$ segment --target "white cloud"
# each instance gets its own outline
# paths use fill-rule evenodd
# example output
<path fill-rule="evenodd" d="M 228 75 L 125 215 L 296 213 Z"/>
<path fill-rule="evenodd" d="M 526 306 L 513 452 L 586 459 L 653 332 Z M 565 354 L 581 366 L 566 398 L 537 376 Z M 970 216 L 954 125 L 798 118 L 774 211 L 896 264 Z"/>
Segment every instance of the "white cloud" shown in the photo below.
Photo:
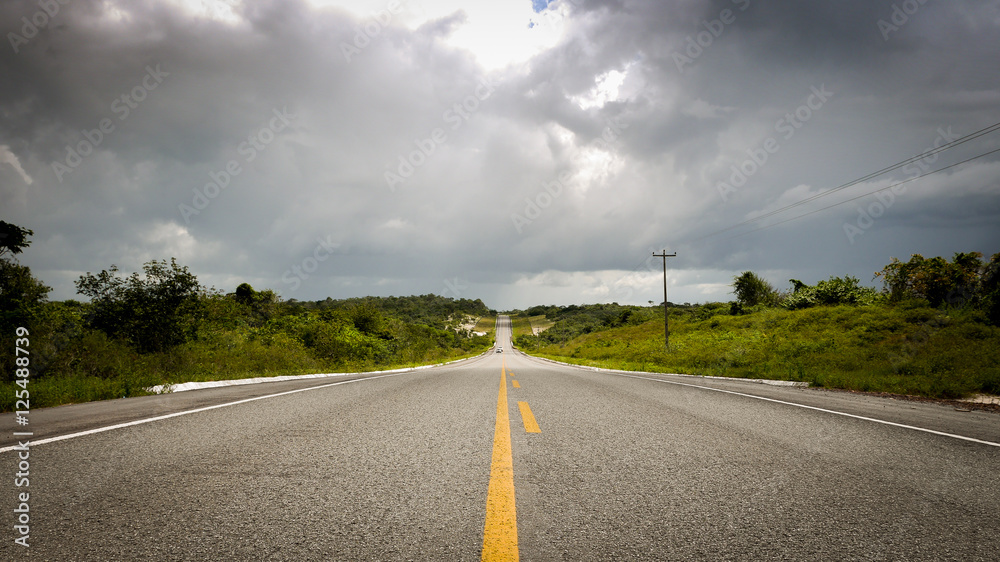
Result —
<path fill-rule="evenodd" d="M 586 96 L 576 96 L 572 97 L 573 101 L 582 109 L 600 108 L 604 107 L 607 103 L 619 100 L 619 91 L 626 78 L 628 69 L 624 71 L 610 70 L 595 77 L 595 85 Z"/>
<path fill-rule="evenodd" d="M 730 112 L 734 111 L 736 107 L 726 107 L 713 105 L 702 99 L 696 99 L 681 110 L 683 114 L 693 116 L 702 119 L 711 119 L 721 117 Z"/>
<path fill-rule="evenodd" d="M 389 12 L 392 2 L 392 25 L 400 24 L 414 30 L 429 22 L 450 16 L 460 9 L 466 14 L 465 21 L 446 38 L 445 44 L 470 52 L 484 69 L 493 70 L 523 64 L 532 57 L 557 44 L 563 38 L 568 8 L 553 7 L 544 15 L 533 13 L 530 1 L 514 2 L 469 1 L 460 3 L 447 0 L 315 0 L 309 0 L 310 4 L 320 7 L 346 9 L 358 18 L 369 18 L 376 14 Z"/>
<path fill-rule="evenodd" d="M 21 177 L 26 184 L 31 185 L 34 180 L 25 171 L 16 155 L 11 152 L 9 146 L 5 145 L 0 145 L 0 164 L 6 164 L 11 166 Z"/>

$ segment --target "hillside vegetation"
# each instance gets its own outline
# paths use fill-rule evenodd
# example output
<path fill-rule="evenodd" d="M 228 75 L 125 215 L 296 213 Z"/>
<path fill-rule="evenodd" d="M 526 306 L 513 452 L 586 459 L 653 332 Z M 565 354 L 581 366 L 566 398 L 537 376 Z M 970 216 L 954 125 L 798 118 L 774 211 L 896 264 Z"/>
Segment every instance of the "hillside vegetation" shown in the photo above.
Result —
<path fill-rule="evenodd" d="M 961 398 L 977 393 L 1000 394 L 1000 330 L 997 326 L 997 283 L 1000 254 L 985 264 L 977 254 L 957 254 L 954 261 L 916 256 L 906 263 L 895 260 L 878 273 L 885 286 L 882 292 L 859 286 L 857 278 L 833 278 L 810 286 L 792 279 L 792 288 L 784 294 L 750 271 L 734 278 L 735 302 L 670 307 L 670 351 L 664 347 L 662 306 L 644 307 L 610 304 L 561 307 L 535 307 L 519 313 L 526 318 L 543 312 L 555 325 L 537 336 L 521 335 L 515 339 L 515 346 L 532 354 L 568 362 L 616 369 L 801 381 L 823 387 L 904 394 L 941 398 Z"/>
<path fill-rule="evenodd" d="M 455 315 L 477 318 L 489 312 L 480 301 L 458 301 L 432 295 L 305 302 L 278 302 L 268 295 L 263 301 L 241 302 L 231 294 L 203 293 L 191 302 L 190 314 L 171 327 L 184 335 L 162 346 L 147 342 L 142 332 L 106 329 L 98 321 L 97 306 L 72 301 L 43 303 L 29 324 L 32 352 L 31 396 L 34 407 L 140 395 L 150 386 L 173 383 L 326 372 L 346 372 L 378 370 L 429 363 L 474 355 L 489 348 L 493 341 L 492 326 L 486 336 L 476 336 L 455 326 Z M 10 374 L 0 385 L 0 407 L 7 411 L 13 407 L 13 368 L 6 369 Z"/>
<path fill-rule="evenodd" d="M 12 258 L 27 246 L 31 231 L 0 221 L 3 236 L 0 254 L 0 360 L 4 372 L 0 385 L 0 410 L 13 409 L 16 390 L 28 390 L 33 408 L 69 403 L 141 395 L 149 387 L 162 384 L 310 373 L 376 370 L 430 363 L 479 354 L 493 345 L 495 316 L 481 300 L 454 299 L 431 295 L 315 301 L 282 301 L 272 290 L 257 291 L 244 282 L 230 294 L 201 287 L 192 273 L 172 260 L 147 262 L 142 271 L 123 277 L 114 266 L 97 274 L 86 274 L 77 281 L 77 288 L 90 302 L 46 300 L 49 289 Z M 475 336 L 468 327 L 489 315 L 485 336 Z M 17 369 L 27 364 L 29 377 L 17 377 Z M 29 354 L 15 357 L 15 346 Z"/>
<path fill-rule="evenodd" d="M 17 394 L 29 395 L 32 407 L 141 395 L 151 386 L 185 382 L 324 372 L 368 371 L 431 363 L 479 354 L 493 345 L 497 313 L 480 300 L 454 299 L 431 295 L 311 301 L 281 300 L 273 290 L 256 290 L 245 282 L 229 293 L 201 286 L 194 275 L 174 260 L 148 261 L 141 271 L 124 276 L 114 267 L 78 278 L 76 288 L 89 302 L 47 300 L 50 290 L 15 258 L 29 246 L 32 231 L 0 220 L 0 410 L 13 410 Z M 881 291 L 861 286 L 855 277 L 833 278 L 811 285 L 792 279 L 789 291 L 777 291 L 771 283 L 749 270 L 733 278 L 734 302 L 671 306 L 671 350 L 663 349 L 663 308 L 606 304 L 562 307 L 538 306 L 512 314 L 514 344 L 528 352 L 566 361 L 624 369 L 806 381 L 818 386 L 952 398 L 978 393 L 1000 393 L 1000 253 L 985 262 L 980 253 L 956 253 L 951 260 L 913 255 L 907 263 L 894 259 L 875 275 L 883 284 Z M 545 330 L 534 336 L 532 327 Z"/>

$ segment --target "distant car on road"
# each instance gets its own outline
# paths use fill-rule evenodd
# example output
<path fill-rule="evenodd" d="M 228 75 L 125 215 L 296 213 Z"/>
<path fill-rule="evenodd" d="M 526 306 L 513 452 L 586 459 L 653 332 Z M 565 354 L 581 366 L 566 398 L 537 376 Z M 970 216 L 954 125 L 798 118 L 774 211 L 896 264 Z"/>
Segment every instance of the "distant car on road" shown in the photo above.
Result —
<path fill-rule="evenodd" d="M 503 348 L 502 347 L 498 347 L 496 351 L 496 353 L 501 353 L 503 352 Z"/>

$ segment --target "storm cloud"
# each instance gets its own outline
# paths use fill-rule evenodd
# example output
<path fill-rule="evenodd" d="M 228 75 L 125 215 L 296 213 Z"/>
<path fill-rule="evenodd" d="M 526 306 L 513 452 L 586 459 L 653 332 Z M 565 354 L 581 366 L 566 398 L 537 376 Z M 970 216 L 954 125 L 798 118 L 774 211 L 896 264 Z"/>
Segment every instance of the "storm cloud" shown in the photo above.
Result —
<path fill-rule="evenodd" d="M 175 257 L 204 283 L 231 292 L 241 281 L 301 300 L 371 295 L 440 294 L 480 299 L 499 310 L 545 303 L 661 301 L 660 263 L 649 255 L 662 248 L 679 254 L 669 262 L 672 301 L 729 300 L 729 282 L 738 271 L 754 269 L 782 288 L 791 276 L 808 282 L 851 273 L 865 282 L 892 257 L 1000 251 L 1000 157 L 1000 131 L 803 204 L 785 208 L 1000 121 L 1000 2 L 850 1 L 831 3 L 751 0 L 488 2 L 247 0 L 241 2 L 21 0 L 0 4 L 0 193 L 2 219 L 34 230 L 33 244 L 19 259 L 53 289 L 52 299 L 76 298 L 73 280 L 116 263 L 123 271 L 138 271 L 144 261 Z M 893 184 L 964 161 L 970 161 L 887 190 Z"/>

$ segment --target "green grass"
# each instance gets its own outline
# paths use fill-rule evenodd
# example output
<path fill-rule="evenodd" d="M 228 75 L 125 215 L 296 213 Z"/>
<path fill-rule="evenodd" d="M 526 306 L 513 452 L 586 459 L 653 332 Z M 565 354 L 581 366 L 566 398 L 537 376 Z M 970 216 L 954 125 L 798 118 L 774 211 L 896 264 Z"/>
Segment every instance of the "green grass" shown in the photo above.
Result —
<path fill-rule="evenodd" d="M 529 317 L 529 322 L 532 329 L 537 329 L 541 331 L 547 330 L 553 326 L 554 322 L 550 320 L 544 315 L 538 315 Z"/>
<path fill-rule="evenodd" d="M 1000 394 L 1000 328 L 986 325 L 967 314 L 950 314 L 922 306 L 829 306 L 794 311 L 771 309 L 741 316 L 717 315 L 699 319 L 693 314 L 671 315 L 669 353 L 664 347 L 662 319 L 583 335 L 561 344 L 539 345 L 528 352 L 561 361 L 616 369 L 799 381 L 822 387 L 914 395 L 938 398 L 960 398 L 976 393 Z"/>
<path fill-rule="evenodd" d="M 512 339 L 524 335 L 532 335 L 532 328 L 530 320 L 527 316 L 511 316 L 512 328 Z"/>
<path fill-rule="evenodd" d="M 474 327 L 474 331 L 485 332 L 492 340 L 495 334 L 496 320 L 496 316 L 484 316 L 479 319 L 478 324 Z"/>
<path fill-rule="evenodd" d="M 511 318 L 520 349 L 555 360 L 617 369 L 801 381 L 824 387 L 955 399 L 977 393 L 1000 394 L 1000 328 L 986 325 L 971 314 L 945 312 L 917 304 L 893 306 L 822 306 L 799 310 L 768 309 L 741 316 L 726 315 L 727 307 L 701 306 L 671 312 L 671 351 L 663 349 L 662 318 L 638 324 L 599 330 L 560 343 L 530 345 L 540 339 L 530 337 L 532 322 L 525 316 Z M 496 317 L 482 317 L 475 329 L 491 335 L 462 343 L 426 327 L 412 332 L 387 359 L 332 362 L 287 333 L 218 329 L 163 353 L 141 354 L 97 331 L 87 331 L 51 354 L 53 358 L 40 375 L 34 372 L 28 382 L 32 408 L 148 394 L 144 389 L 161 384 L 314 373 L 372 371 L 436 363 L 472 356 L 492 345 Z M 0 382 L 0 411 L 14 410 L 16 385 L 12 382 Z M 46 356 L 44 340 L 38 339 L 34 361 Z M 547 337 L 564 332 L 558 329 L 543 334 Z"/>

